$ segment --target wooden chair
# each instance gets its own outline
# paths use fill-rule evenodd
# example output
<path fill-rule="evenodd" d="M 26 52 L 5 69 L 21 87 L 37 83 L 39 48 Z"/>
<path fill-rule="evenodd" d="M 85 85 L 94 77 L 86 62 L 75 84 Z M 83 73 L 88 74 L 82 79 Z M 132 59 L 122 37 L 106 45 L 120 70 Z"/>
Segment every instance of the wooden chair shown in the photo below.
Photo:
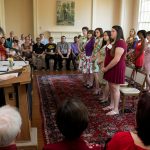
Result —
<path fill-rule="evenodd" d="M 123 114 L 124 112 L 124 111 L 126 99 L 127 96 L 133 96 L 137 97 L 140 96 L 140 95 L 143 90 L 146 79 L 146 74 L 145 74 L 142 72 L 138 72 L 136 73 L 135 84 L 139 85 L 140 88 L 139 89 L 132 87 L 121 87 L 120 90 L 121 96 L 123 96 L 123 100 L 122 101 L 123 104 L 122 109 Z"/>
<path fill-rule="evenodd" d="M 125 76 L 128 80 L 129 78 L 129 82 L 127 81 L 126 80 L 124 84 L 120 84 L 120 87 L 125 87 L 129 86 L 134 77 L 134 69 L 130 67 L 126 66 L 128 67 L 126 67 Z"/>

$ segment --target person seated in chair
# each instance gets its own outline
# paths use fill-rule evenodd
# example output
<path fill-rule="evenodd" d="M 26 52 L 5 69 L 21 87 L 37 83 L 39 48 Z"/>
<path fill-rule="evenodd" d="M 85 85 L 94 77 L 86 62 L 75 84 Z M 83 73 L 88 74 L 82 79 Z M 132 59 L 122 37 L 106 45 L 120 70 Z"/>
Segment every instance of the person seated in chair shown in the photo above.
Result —
<path fill-rule="evenodd" d="M 150 93 L 145 93 L 143 94 L 142 94 L 138 103 L 136 115 L 136 131 L 126 132 L 119 132 L 113 136 L 113 137 L 109 143 L 107 144 L 106 149 L 107 150 L 150 150 Z"/>
<path fill-rule="evenodd" d="M 71 45 L 71 57 L 74 68 L 74 70 L 77 70 L 77 63 L 76 63 L 78 58 L 79 52 L 79 40 L 77 36 L 75 36 L 74 39 L 74 41 Z"/>
<path fill-rule="evenodd" d="M 64 138 L 63 140 L 57 143 L 52 144 L 48 144 L 44 146 L 43 150 L 100 150 L 100 146 L 98 145 L 91 145 L 84 141 L 81 136 L 84 130 L 87 128 L 89 120 L 88 113 L 86 106 L 80 101 L 76 99 L 71 99 L 73 100 L 67 100 L 62 103 L 57 110 L 56 117 L 56 122 L 59 129 L 62 134 L 63 134 Z"/>
<path fill-rule="evenodd" d="M 45 49 L 44 44 L 43 45 L 40 41 L 40 38 L 38 37 L 37 36 L 36 41 L 37 43 L 33 45 L 33 53 L 32 57 L 33 61 L 33 65 L 35 69 L 42 69 L 40 68 L 44 69 L 45 67 L 45 52 L 44 54 Z"/>
<path fill-rule="evenodd" d="M 53 43 L 53 37 L 49 37 L 49 43 L 45 45 L 45 55 L 46 53 L 45 57 L 46 69 L 49 70 L 50 70 L 50 66 L 49 62 L 52 58 L 54 61 L 54 65 L 53 70 L 56 70 L 57 68 L 57 58 L 56 49 L 56 45 L 57 44 Z"/>
<path fill-rule="evenodd" d="M 69 70 L 70 70 L 70 57 L 71 51 L 70 44 L 66 42 L 66 37 L 65 36 L 61 36 L 61 42 L 58 42 L 57 45 L 58 56 L 59 70 L 61 70 L 63 66 L 62 63 L 63 59 L 66 59 L 66 69 Z"/>
<path fill-rule="evenodd" d="M 15 108 L 8 105 L 6 105 L 0 108 L 0 150 L 17 150 L 17 148 L 15 143 L 16 139 L 19 135 L 21 131 L 21 127 L 22 121 L 20 114 Z"/>

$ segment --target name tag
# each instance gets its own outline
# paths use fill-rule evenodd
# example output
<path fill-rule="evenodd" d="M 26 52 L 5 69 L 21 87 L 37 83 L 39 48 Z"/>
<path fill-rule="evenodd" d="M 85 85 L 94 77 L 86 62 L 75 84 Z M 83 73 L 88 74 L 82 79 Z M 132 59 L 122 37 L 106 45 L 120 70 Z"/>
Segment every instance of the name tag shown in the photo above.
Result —
<path fill-rule="evenodd" d="M 107 47 L 110 49 L 112 49 L 112 45 L 110 43 Z"/>

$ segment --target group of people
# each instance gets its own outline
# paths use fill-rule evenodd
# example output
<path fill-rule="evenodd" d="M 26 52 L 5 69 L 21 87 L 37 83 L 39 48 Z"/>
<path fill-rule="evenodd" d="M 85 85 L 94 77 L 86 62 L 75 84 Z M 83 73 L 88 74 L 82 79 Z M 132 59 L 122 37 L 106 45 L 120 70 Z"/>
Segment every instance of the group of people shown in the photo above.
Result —
<path fill-rule="evenodd" d="M 7 38 L 3 36 L 0 39 L 0 60 L 7 60 L 8 57 L 13 57 L 15 61 L 16 60 L 20 60 L 20 58 L 21 58 L 27 61 L 33 66 L 35 70 L 38 69 L 44 69 L 49 71 L 50 69 L 50 60 L 54 60 L 53 70 L 62 70 L 63 66 L 63 61 L 65 58 L 66 62 L 66 69 L 68 70 L 72 69 L 70 67 L 70 62 L 72 61 L 74 69 L 75 70 L 77 70 L 77 61 L 79 52 L 78 48 L 78 44 L 79 38 L 75 35 L 74 40 L 71 44 L 66 41 L 66 37 L 65 36 L 61 36 L 60 42 L 56 44 L 53 37 L 49 37 L 49 39 L 45 38 L 43 33 L 38 36 L 35 43 L 30 33 L 26 38 L 22 33 L 20 39 L 16 36 L 14 36 L 14 32 L 12 31 L 10 32 L 10 36 L 11 37 Z"/>
<path fill-rule="evenodd" d="M 105 31 L 101 28 L 97 28 L 93 31 L 94 30 L 88 30 L 88 28 L 83 26 L 82 30 L 83 36 L 80 37 L 79 42 L 79 69 L 83 74 L 83 85 L 89 89 L 95 87 L 94 94 L 99 95 L 101 91 L 101 85 L 105 84 L 105 89 L 104 87 L 103 96 L 99 98 L 102 103 L 108 101 L 109 96 L 110 94 L 110 105 L 102 109 L 105 111 L 109 111 L 105 115 L 114 115 L 119 114 L 120 89 L 120 84 L 124 84 L 125 80 L 125 73 L 126 65 L 134 67 L 137 72 L 139 69 L 143 69 L 147 75 L 147 91 L 150 92 L 150 60 L 149 62 L 150 56 L 150 31 L 146 32 L 145 30 L 139 30 L 136 35 L 135 29 L 131 29 L 129 37 L 125 41 L 123 31 L 121 27 L 117 25 L 113 26 L 111 31 Z"/>
<path fill-rule="evenodd" d="M 87 127 L 89 122 L 89 118 L 88 111 L 86 107 L 80 100 L 76 99 L 70 99 L 63 102 L 58 108 L 56 114 L 56 123 L 59 130 L 64 137 L 62 141 L 56 143 L 50 144 L 46 144 L 43 148 L 43 150 L 101 150 L 103 149 L 100 144 L 91 144 L 84 140 L 82 134 Z M 135 130 L 131 131 L 121 132 L 116 133 L 108 143 L 104 146 L 106 150 L 150 150 L 150 127 L 149 129 L 150 123 L 150 93 L 144 93 L 140 98 L 138 104 L 136 115 L 136 125 Z M 22 121 L 20 114 L 16 108 L 7 105 L 0 108 L 0 150 L 17 150 L 16 144 L 15 142 L 21 131 L 21 127 Z"/>

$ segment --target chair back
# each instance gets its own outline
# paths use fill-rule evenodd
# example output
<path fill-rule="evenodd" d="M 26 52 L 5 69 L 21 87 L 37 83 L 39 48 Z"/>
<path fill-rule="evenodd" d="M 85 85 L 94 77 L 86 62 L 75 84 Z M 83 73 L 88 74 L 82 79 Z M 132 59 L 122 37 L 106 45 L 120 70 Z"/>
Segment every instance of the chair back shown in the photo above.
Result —
<path fill-rule="evenodd" d="M 127 66 L 126 68 L 125 75 L 127 78 L 131 78 L 133 73 L 133 68 L 131 68 Z"/>
<path fill-rule="evenodd" d="M 142 72 L 139 72 L 139 70 L 136 74 L 135 82 L 141 86 L 143 89 L 146 79 L 146 74 Z"/>

